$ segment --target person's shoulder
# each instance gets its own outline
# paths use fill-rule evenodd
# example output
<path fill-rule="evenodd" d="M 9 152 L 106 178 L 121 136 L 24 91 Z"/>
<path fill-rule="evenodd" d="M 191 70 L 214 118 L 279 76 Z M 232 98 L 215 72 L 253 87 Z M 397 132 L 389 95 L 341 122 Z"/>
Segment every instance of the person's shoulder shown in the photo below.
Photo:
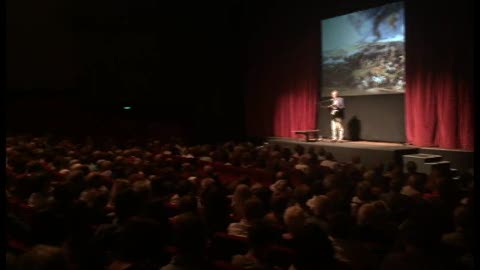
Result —
<path fill-rule="evenodd" d="M 232 257 L 232 264 L 236 266 L 239 266 L 243 268 L 246 268 L 255 266 L 256 262 L 252 259 L 244 255 L 238 254 L 233 256 Z"/>
<path fill-rule="evenodd" d="M 179 267 L 172 264 L 167 264 L 169 265 L 166 265 L 160 268 L 160 270 L 183 270 L 183 269 Z"/>

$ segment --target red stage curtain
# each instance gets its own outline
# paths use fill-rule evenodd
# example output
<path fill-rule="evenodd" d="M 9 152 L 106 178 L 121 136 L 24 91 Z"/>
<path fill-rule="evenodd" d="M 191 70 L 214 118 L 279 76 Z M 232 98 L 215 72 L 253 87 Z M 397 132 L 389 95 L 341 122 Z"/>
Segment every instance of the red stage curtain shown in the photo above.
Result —
<path fill-rule="evenodd" d="M 405 101 L 407 139 L 412 145 L 474 150 L 474 123 L 473 66 L 473 39 L 472 16 L 473 8 L 468 5 L 457 3 L 446 3 L 438 2 L 420 3 L 416 2 L 406 6 L 406 73 L 407 86 Z"/>
<path fill-rule="evenodd" d="M 319 69 L 319 60 L 318 55 L 320 48 L 320 38 L 318 31 L 299 39 L 290 39 L 286 38 L 270 39 L 265 42 L 262 55 L 258 61 L 250 66 L 246 99 L 246 122 L 248 134 L 254 136 L 265 136 L 294 137 L 293 130 L 315 129 L 317 125 L 316 121 L 317 111 L 316 107 L 318 91 Z"/>

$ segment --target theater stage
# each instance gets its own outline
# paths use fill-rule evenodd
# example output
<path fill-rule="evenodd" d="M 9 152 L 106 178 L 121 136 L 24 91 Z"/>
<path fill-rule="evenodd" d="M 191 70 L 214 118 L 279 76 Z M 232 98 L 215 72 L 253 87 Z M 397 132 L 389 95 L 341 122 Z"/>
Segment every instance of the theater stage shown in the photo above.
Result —
<path fill-rule="evenodd" d="M 317 150 L 322 147 L 327 151 L 332 153 L 337 160 L 342 161 L 349 162 L 354 155 L 358 155 L 366 166 L 370 166 L 380 162 L 385 162 L 393 160 L 402 164 L 403 155 L 416 154 L 430 154 L 441 155 L 445 161 L 450 161 L 451 167 L 458 170 L 463 171 L 473 168 L 473 151 L 454 150 L 437 148 L 422 148 L 400 143 L 381 142 L 361 141 L 345 141 L 341 143 L 323 140 L 312 142 L 307 142 L 303 139 L 271 137 L 267 140 L 270 144 L 275 144 L 292 149 L 297 145 L 301 145 L 305 148 L 313 147 Z"/>

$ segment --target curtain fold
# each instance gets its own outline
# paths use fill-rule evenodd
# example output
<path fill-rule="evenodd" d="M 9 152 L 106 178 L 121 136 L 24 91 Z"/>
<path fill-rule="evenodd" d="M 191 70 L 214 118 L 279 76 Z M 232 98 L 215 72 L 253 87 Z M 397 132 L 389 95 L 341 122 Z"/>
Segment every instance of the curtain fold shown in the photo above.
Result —
<path fill-rule="evenodd" d="M 320 47 L 318 32 L 307 36 L 302 40 L 281 40 L 269 39 L 265 44 L 263 57 L 250 69 L 246 99 L 246 118 L 247 134 L 254 136 L 295 137 L 294 130 L 316 129 L 317 103 L 319 72 L 319 66 L 318 51 Z"/>
<path fill-rule="evenodd" d="M 470 24 L 471 20 L 471 12 L 466 5 L 442 3 L 434 2 L 436 11 L 432 12 L 432 4 L 420 3 L 416 2 L 406 6 L 407 25 L 406 30 L 406 66 L 407 80 L 405 106 L 407 139 L 409 143 L 422 147 L 436 147 L 456 149 L 474 150 L 474 126 L 473 117 L 474 113 L 473 80 L 473 32 Z"/>

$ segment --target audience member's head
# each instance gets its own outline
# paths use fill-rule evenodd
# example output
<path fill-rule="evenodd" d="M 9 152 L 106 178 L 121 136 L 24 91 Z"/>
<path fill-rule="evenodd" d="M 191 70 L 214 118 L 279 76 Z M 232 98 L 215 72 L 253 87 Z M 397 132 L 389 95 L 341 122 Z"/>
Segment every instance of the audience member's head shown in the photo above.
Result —
<path fill-rule="evenodd" d="M 50 177 L 47 173 L 39 172 L 38 173 L 32 174 L 29 178 L 31 182 L 33 190 L 31 190 L 35 193 L 47 193 L 50 187 Z"/>
<path fill-rule="evenodd" d="M 98 173 L 96 172 L 90 172 L 85 178 L 86 183 L 88 188 L 100 188 L 103 184 L 104 186 L 104 177 Z"/>
<path fill-rule="evenodd" d="M 199 216 L 188 213 L 186 213 L 178 216 L 173 224 L 174 240 L 178 249 L 179 253 L 184 256 L 193 257 L 199 257 L 203 256 L 204 251 L 206 247 L 207 242 L 206 235 L 207 237 L 205 226 Z"/>
<path fill-rule="evenodd" d="M 351 160 L 352 162 L 352 164 L 360 164 L 361 162 L 361 157 L 358 155 L 354 155 Z"/>
<path fill-rule="evenodd" d="M 289 199 L 285 197 L 273 197 L 271 198 L 270 207 L 271 209 L 278 222 L 280 222 L 282 225 L 283 223 L 283 215 L 285 211 L 288 206 Z"/>
<path fill-rule="evenodd" d="M 388 215 L 388 208 L 383 201 L 376 201 L 364 204 L 359 208 L 357 216 L 357 223 L 361 225 L 375 225 L 381 222 L 387 221 Z"/>
<path fill-rule="evenodd" d="M 328 222 L 328 231 L 331 236 L 335 238 L 342 239 L 348 239 L 351 237 L 353 229 L 355 225 L 355 221 L 352 216 L 346 213 L 338 212 L 329 217 Z"/>
<path fill-rule="evenodd" d="M 21 255 L 17 261 L 17 270 L 30 270 L 34 269 L 39 270 L 57 270 L 70 269 L 66 256 L 62 249 L 58 247 L 46 245 L 35 245 L 32 249 Z"/>
<path fill-rule="evenodd" d="M 422 175 L 416 174 L 411 174 L 410 176 L 409 174 L 407 181 L 408 185 L 416 190 L 421 193 L 423 193 L 425 190 L 426 179 Z"/>
<path fill-rule="evenodd" d="M 412 161 L 408 161 L 406 165 L 404 166 L 406 166 L 406 170 L 408 174 L 413 174 L 417 172 L 417 165 L 416 163 Z"/>
<path fill-rule="evenodd" d="M 297 205 L 296 205 L 288 207 L 285 211 L 284 216 L 284 222 L 287 227 L 288 231 L 294 235 L 303 227 L 305 223 L 306 217 L 304 210 L 299 206 Z"/>
<path fill-rule="evenodd" d="M 143 180 L 134 182 L 132 186 L 132 188 L 135 192 L 140 194 L 147 199 L 151 196 L 151 183 L 149 180 L 145 179 Z"/>
<path fill-rule="evenodd" d="M 315 216 L 320 217 L 327 217 L 327 216 L 329 212 L 329 198 L 325 195 L 317 195 L 307 201 L 307 205 Z"/>
<path fill-rule="evenodd" d="M 403 178 L 399 177 L 394 177 L 390 182 L 390 191 L 396 193 L 400 193 L 401 190 L 404 185 L 404 181 Z"/>
<path fill-rule="evenodd" d="M 54 188 L 53 192 L 53 196 L 54 200 L 57 204 L 61 206 L 65 206 L 69 205 L 74 202 L 75 197 L 72 191 L 69 187 L 67 183 L 60 183 Z"/>
<path fill-rule="evenodd" d="M 141 206 L 141 201 L 138 195 L 131 189 L 127 189 L 117 193 L 115 197 L 114 203 L 115 209 L 115 213 L 117 217 L 120 222 L 126 221 L 128 218 L 132 217 L 137 214 Z"/>
<path fill-rule="evenodd" d="M 200 182 L 200 193 L 208 189 L 210 186 L 215 184 L 215 180 L 213 178 L 209 177 L 205 178 L 203 178 Z"/>
<path fill-rule="evenodd" d="M 101 171 L 110 170 L 112 167 L 112 162 L 108 160 L 103 160 L 97 163 L 99 163 L 99 168 Z"/>
<path fill-rule="evenodd" d="M 182 214 L 183 213 L 187 212 L 196 213 L 198 208 L 197 201 L 196 197 L 189 195 L 185 195 L 180 198 L 179 206 L 179 210 Z"/>
<path fill-rule="evenodd" d="M 59 171 L 59 175 L 64 176 L 62 177 L 67 177 L 69 175 L 70 171 L 71 170 L 66 169 L 62 169 Z"/>
<path fill-rule="evenodd" d="M 80 183 L 84 182 L 85 178 L 85 173 L 81 170 L 71 170 L 67 177 L 67 181 L 73 183 Z"/>
<path fill-rule="evenodd" d="M 177 184 L 176 188 L 176 192 L 180 197 L 191 194 L 195 194 L 196 188 L 195 184 L 190 181 L 186 180 L 182 180 Z"/>
<path fill-rule="evenodd" d="M 241 203 L 243 202 L 252 196 L 252 194 L 249 186 L 245 184 L 240 184 L 238 185 L 237 185 L 234 191 L 232 199 L 233 203 Z"/>
<path fill-rule="evenodd" d="M 208 175 L 212 174 L 213 172 L 214 174 L 214 167 L 210 165 L 205 165 L 203 168 L 204 173 Z"/>
<path fill-rule="evenodd" d="M 287 180 L 277 180 L 276 182 L 271 185 L 270 184 L 270 189 L 272 192 L 272 196 L 275 197 L 287 197 L 287 198 L 291 196 L 292 189 L 290 188 L 289 183 Z"/>
<path fill-rule="evenodd" d="M 328 152 L 324 149 L 326 148 L 320 147 L 319 147 L 317 152 L 320 157 L 325 157 L 327 153 Z"/>
<path fill-rule="evenodd" d="M 300 156 L 298 162 L 300 164 L 306 165 L 308 164 L 310 159 L 310 155 L 308 154 L 304 154 Z"/>
<path fill-rule="evenodd" d="M 371 185 L 370 182 L 364 181 L 360 182 L 359 182 L 356 187 L 356 191 L 355 193 L 358 198 L 363 201 L 368 201 L 372 199 L 371 189 Z"/>
<path fill-rule="evenodd" d="M 316 195 L 320 195 L 324 193 L 324 190 L 323 181 L 319 179 L 314 181 L 313 181 L 311 185 L 310 184 L 311 190 L 311 194 L 315 196 Z"/>
<path fill-rule="evenodd" d="M 470 220 L 468 211 L 466 207 L 462 205 L 460 205 L 456 207 L 453 213 L 453 218 L 455 226 L 460 229 L 465 229 L 469 224 Z"/>
<path fill-rule="evenodd" d="M 11 252 L 7 252 L 6 255 L 6 265 L 5 265 L 7 270 L 16 270 L 17 268 L 17 257 Z"/>
<path fill-rule="evenodd" d="M 311 197 L 311 190 L 309 186 L 307 185 L 299 185 L 294 189 L 293 196 L 294 201 L 300 205 L 301 207 L 306 208 L 306 204 L 307 202 Z"/>
<path fill-rule="evenodd" d="M 305 225 L 295 236 L 295 248 L 296 254 L 294 263 L 295 269 L 299 270 L 312 269 L 332 269 L 335 263 L 334 250 L 332 243 L 325 232 L 318 225 L 309 223 Z"/>
<path fill-rule="evenodd" d="M 437 238 L 434 232 L 429 228 L 423 224 L 419 223 L 410 223 L 400 229 L 400 233 L 399 237 L 404 247 L 407 252 L 412 251 L 420 250 L 427 251 L 434 247 L 438 242 Z"/>
<path fill-rule="evenodd" d="M 366 171 L 363 174 L 363 180 L 366 181 L 370 182 L 371 184 L 374 180 L 376 175 L 374 170 L 370 169 Z"/>
<path fill-rule="evenodd" d="M 336 187 L 337 185 L 337 177 L 334 173 L 330 173 L 326 175 L 323 181 L 323 186 L 325 190 L 325 191 L 329 191 Z"/>
<path fill-rule="evenodd" d="M 249 185 L 241 184 L 236 187 L 234 192 L 232 196 L 232 204 L 231 202 L 235 215 L 236 215 L 240 218 L 244 217 L 245 213 L 244 214 L 245 209 L 244 204 L 245 206 L 245 203 L 252 195 Z"/>
<path fill-rule="evenodd" d="M 327 152 L 325 155 L 325 159 L 331 161 L 335 161 L 334 155 L 330 152 Z"/>
<path fill-rule="evenodd" d="M 133 263 L 148 259 L 146 258 L 154 259 L 158 254 L 165 243 L 165 239 L 168 235 L 164 235 L 163 224 L 161 224 L 152 219 L 136 217 L 128 220 L 119 232 L 119 238 L 115 247 L 114 257 L 122 261 Z"/>
<path fill-rule="evenodd" d="M 297 144 L 294 149 L 294 150 L 298 156 L 302 156 L 305 152 L 305 148 L 302 146 L 298 144 Z"/>
<path fill-rule="evenodd" d="M 273 192 L 267 187 L 259 183 L 252 185 L 252 194 L 256 197 L 261 200 L 263 205 L 268 206 L 270 203 L 272 196 Z"/>
<path fill-rule="evenodd" d="M 278 180 L 285 180 L 287 177 L 286 173 L 282 171 L 278 171 L 275 175 L 275 179 Z"/>
<path fill-rule="evenodd" d="M 265 208 L 261 200 L 255 197 L 251 197 L 245 202 L 244 211 L 244 217 L 247 221 L 251 223 L 256 222 L 264 217 L 265 213 Z"/>
<path fill-rule="evenodd" d="M 256 223 L 249 228 L 247 237 L 250 245 L 254 252 L 258 254 L 258 251 L 261 251 L 266 248 L 276 240 L 276 236 L 274 228 L 267 222 L 260 221 Z"/>

